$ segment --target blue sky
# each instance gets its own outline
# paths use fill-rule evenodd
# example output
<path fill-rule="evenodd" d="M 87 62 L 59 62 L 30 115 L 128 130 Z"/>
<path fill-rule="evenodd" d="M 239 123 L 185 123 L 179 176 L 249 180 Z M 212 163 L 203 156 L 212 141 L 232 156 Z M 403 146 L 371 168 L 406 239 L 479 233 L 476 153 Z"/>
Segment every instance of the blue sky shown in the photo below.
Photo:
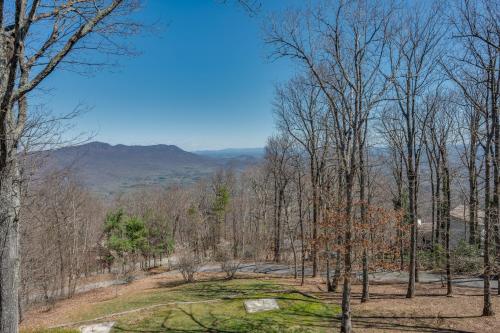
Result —
<path fill-rule="evenodd" d="M 284 61 L 270 62 L 265 58 L 269 51 L 262 40 L 262 21 L 266 13 L 282 6 L 286 2 L 279 0 L 265 0 L 260 17 L 252 17 L 233 4 L 222 5 L 218 0 L 149 0 L 140 14 L 141 19 L 149 23 L 160 21 L 162 26 L 168 25 L 155 34 L 142 34 L 131 40 L 141 55 L 119 59 L 120 67 L 111 71 L 102 71 L 90 77 L 62 70 L 50 77 L 43 86 L 44 90 L 36 93 L 36 101 L 44 104 L 55 113 L 67 112 L 80 103 L 90 106 L 92 110 L 75 120 L 70 136 L 82 132 L 97 133 L 93 139 L 114 144 L 175 144 L 187 150 L 264 146 L 267 138 L 274 130 L 272 107 L 274 84 L 287 79 L 291 74 L 291 67 Z"/>

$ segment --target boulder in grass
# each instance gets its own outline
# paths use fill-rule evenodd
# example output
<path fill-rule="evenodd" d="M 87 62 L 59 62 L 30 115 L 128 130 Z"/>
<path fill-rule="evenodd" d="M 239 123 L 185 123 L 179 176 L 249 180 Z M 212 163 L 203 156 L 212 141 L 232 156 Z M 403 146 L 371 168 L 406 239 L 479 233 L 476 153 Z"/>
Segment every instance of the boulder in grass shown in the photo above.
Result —
<path fill-rule="evenodd" d="M 109 333 L 114 325 L 116 323 L 114 322 L 108 322 L 104 323 L 101 323 L 83 326 L 80 327 L 80 332 L 83 333 Z"/>
<path fill-rule="evenodd" d="M 248 300 L 244 301 L 244 305 L 247 313 L 253 313 L 265 311 L 275 310 L 279 309 L 278 303 L 277 303 L 276 299 L 256 299 L 252 300 Z"/>

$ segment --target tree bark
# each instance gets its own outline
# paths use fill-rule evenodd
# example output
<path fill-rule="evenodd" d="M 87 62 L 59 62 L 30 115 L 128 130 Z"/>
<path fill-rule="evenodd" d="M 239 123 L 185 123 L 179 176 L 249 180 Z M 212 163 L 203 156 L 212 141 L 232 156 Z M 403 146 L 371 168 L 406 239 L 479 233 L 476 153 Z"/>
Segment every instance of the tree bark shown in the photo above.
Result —
<path fill-rule="evenodd" d="M 408 115 L 407 120 L 407 127 L 409 132 L 407 147 L 408 151 L 407 160 L 408 195 L 409 201 L 409 207 L 408 211 L 411 228 L 410 241 L 410 251 L 409 274 L 409 279 L 406 297 L 412 299 L 415 295 L 415 280 L 416 268 L 417 224 L 415 210 L 415 203 L 416 179 L 414 167 L 414 140 L 412 128 L 414 128 L 413 124 L 408 124 L 411 122 Z"/>
<path fill-rule="evenodd" d="M 19 230 L 18 217 L 20 205 L 19 180 L 19 172 L 15 155 L 5 158 L 2 154 L 2 163 L 7 163 L 7 166 L 0 169 L 4 171 L 0 179 L 0 241 L 2 245 L 0 255 L 0 332 L 5 333 L 18 333 L 19 311 L 18 300 L 19 278 Z M 7 143 L 2 142 L 2 146 Z"/>
<path fill-rule="evenodd" d="M 312 193 L 313 215 L 312 251 L 311 252 L 313 262 L 312 273 L 312 277 L 317 277 L 318 273 L 318 246 L 317 242 L 318 226 L 319 204 L 318 177 L 316 168 L 315 163 L 316 155 L 312 153 L 311 160 L 311 171 Z"/>
<path fill-rule="evenodd" d="M 470 154 L 468 164 L 469 194 L 469 201 L 468 199 L 469 207 L 469 244 L 478 246 L 477 225 L 477 194 L 477 172 L 476 168 L 477 142 L 477 134 L 475 128 L 471 126 L 471 131 L 470 144 Z M 476 115 L 471 115 L 471 121 L 470 125 L 474 123 L 473 117 Z"/>
<path fill-rule="evenodd" d="M 490 316 L 494 315 L 491 301 L 490 278 L 491 273 L 490 250 L 490 181 L 490 155 L 487 151 L 485 159 L 485 201 L 486 209 L 484 221 L 485 234 L 484 247 L 484 270 L 483 279 L 484 283 L 483 298 L 483 309 L 482 316 Z M 487 148 L 489 149 L 489 144 L 487 144 Z"/>
<path fill-rule="evenodd" d="M 346 170 L 345 181 L 345 191 L 346 205 L 345 209 L 346 215 L 345 245 L 344 264 L 344 278 L 342 300 L 342 309 L 341 332 L 344 333 L 352 333 L 351 309 L 350 305 L 351 287 L 352 259 L 352 215 L 351 217 L 352 209 L 352 199 L 353 181 L 351 173 L 350 175 L 351 170 Z"/>
<path fill-rule="evenodd" d="M 17 333 L 19 318 L 18 294 L 19 284 L 19 229 L 18 220 L 20 205 L 20 183 L 17 156 L 17 147 L 14 122 L 10 103 L 2 103 L 0 114 L 0 333 Z M 8 75 L 14 56 L 15 43 L 1 32 L 0 37 L 0 97 L 6 99 L 6 94 L 9 89 L 7 82 L 9 81 Z"/>
<path fill-rule="evenodd" d="M 446 201 L 444 213 L 444 217 L 446 226 L 445 237 L 446 264 L 447 288 L 447 294 L 448 296 L 452 295 L 452 279 L 451 270 L 450 235 L 450 209 L 451 201 L 450 180 L 450 176 L 449 169 L 447 164 L 448 162 L 443 155 L 443 175 L 444 181 L 443 187 L 444 189 L 444 197 Z M 442 155 L 447 154 L 445 151 Z"/>
<path fill-rule="evenodd" d="M 360 173 L 359 182 L 360 189 L 359 196 L 361 208 L 361 224 L 363 225 L 362 236 L 363 240 L 362 267 L 362 291 L 361 302 L 363 303 L 369 301 L 369 266 L 368 249 L 366 244 L 368 240 L 368 227 L 367 214 L 366 189 L 366 172 L 364 160 L 365 155 L 364 144 L 360 137 L 359 142 L 359 175 Z"/>

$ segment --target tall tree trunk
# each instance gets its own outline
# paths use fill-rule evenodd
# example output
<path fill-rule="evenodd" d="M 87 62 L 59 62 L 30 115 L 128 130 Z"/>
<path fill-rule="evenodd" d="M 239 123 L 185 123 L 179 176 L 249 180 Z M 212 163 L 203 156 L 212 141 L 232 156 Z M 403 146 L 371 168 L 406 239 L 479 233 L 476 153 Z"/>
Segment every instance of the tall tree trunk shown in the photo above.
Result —
<path fill-rule="evenodd" d="M 0 242 L 1 246 L 0 257 L 0 332 L 5 333 L 18 333 L 19 311 L 18 301 L 19 275 L 19 231 L 18 216 L 20 207 L 19 174 L 15 147 L 8 147 L 10 143 L 4 139 L 0 144 L 2 146 L 0 155 L 2 159 L 0 179 Z M 3 153 L 7 151 L 11 151 L 6 156 Z"/>
<path fill-rule="evenodd" d="M 491 186 L 490 171 L 491 166 L 490 157 L 490 139 L 487 139 L 485 147 L 485 186 L 485 194 L 484 198 L 485 202 L 485 209 L 484 226 L 485 230 L 484 249 L 484 253 L 483 257 L 484 261 L 483 285 L 484 283 L 483 298 L 483 309 L 482 316 L 490 316 L 494 315 L 491 301 L 490 278 L 491 273 L 490 250 L 490 240 L 491 238 L 490 233 L 491 203 L 490 198 Z M 487 128 L 489 128 L 488 123 L 487 119 Z"/>
<path fill-rule="evenodd" d="M 341 251 L 337 249 L 336 256 L 335 268 L 334 273 L 332 278 L 331 287 L 331 292 L 336 292 L 338 288 L 339 282 L 341 275 L 342 266 L 341 263 L 342 263 L 341 256 Z"/>
<path fill-rule="evenodd" d="M 326 275 L 327 291 L 329 292 L 333 292 L 332 280 L 331 279 L 331 274 L 330 269 L 331 271 L 330 264 L 330 251 L 328 245 L 326 247 L 326 253 L 327 251 L 326 258 Z"/>
<path fill-rule="evenodd" d="M 408 142 L 407 171 L 408 182 L 409 212 L 409 218 L 411 227 L 410 242 L 410 251 L 409 274 L 409 279 L 407 292 L 406 297 L 409 298 L 413 298 L 415 295 L 415 285 L 416 267 L 417 227 L 417 223 L 415 211 L 415 202 L 416 180 L 414 167 L 413 144 L 413 139 L 410 135 Z"/>
<path fill-rule="evenodd" d="M 317 239 L 318 229 L 319 207 L 319 194 L 318 183 L 319 181 L 317 173 L 317 169 L 315 165 L 315 155 L 311 155 L 311 170 L 312 192 L 313 216 L 312 245 L 312 249 L 311 253 L 313 262 L 312 273 L 312 277 L 317 277 L 318 273 L 318 248 Z"/>
<path fill-rule="evenodd" d="M 431 234 L 431 248 L 434 249 L 435 247 L 435 224 L 436 220 L 435 215 L 435 208 L 436 204 L 435 199 L 435 191 L 434 176 L 433 163 L 431 163 L 430 158 L 430 154 L 428 154 L 429 165 L 430 171 L 431 195 L 431 221 L 432 225 Z"/>
<path fill-rule="evenodd" d="M 477 195 L 476 190 L 476 181 L 474 176 L 469 175 L 469 203 L 468 201 L 469 209 L 469 244 L 474 245 L 478 245 L 477 234 L 477 217 L 476 213 L 477 209 L 477 203 L 476 199 Z"/>
<path fill-rule="evenodd" d="M 304 283 L 305 275 L 305 258 L 306 252 L 305 245 L 304 224 L 302 213 L 302 199 L 300 199 L 299 209 L 300 219 L 300 227 L 301 247 L 301 285 L 305 284 Z"/>
<path fill-rule="evenodd" d="M 491 75 L 491 100 L 492 128 L 494 133 L 493 140 L 493 200 L 491 214 L 491 222 L 494 231 L 495 247 L 495 259 L 499 265 L 500 263 L 500 230 L 499 226 L 500 220 L 499 221 L 500 207 L 499 208 L 500 200 L 500 174 L 499 170 L 500 158 L 500 129 L 498 109 L 499 88 L 500 78 L 496 80 L 496 71 L 500 71 L 500 65 L 495 67 L 495 69 Z M 500 284 L 497 292 L 500 296 Z M 497 272 L 497 277 L 500 278 L 500 272 Z M 496 52 L 498 56 L 500 52 Z M 497 80 L 499 84 L 495 84 Z"/>
<path fill-rule="evenodd" d="M 298 185 L 298 202 L 299 224 L 300 229 L 301 251 L 301 285 L 305 284 L 304 283 L 305 275 L 305 245 L 304 224 L 303 211 L 302 184 L 301 177 L 299 174 Z"/>
<path fill-rule="evenodd" d="M 351 284 L 352 262 L 352 201 L 353 177 L 350 169 L 345 171 L 346 176 L 345 185 L 345 198 L 346 202 L 345 213 L 346 225 L 345 236 L 344 273 L 344 278 L 342 300 L 342 310 L 341 333 L 352 333 L 351 308 L 350 304 L 351 292 Z"/>
<path fill-rule="evenodd" d="M 452 293 L 452 286 L 451 265 L 450 242 L 450 204 L 451 206 L 450 175 L 448 165 L 447 166 L 448 161 L 443 157 L 443 177 L 444 182 L 443 186 L 445 202 L 444 212 L 444 217 L 446 226 L 445 237 L 446 264 L 447 288 L 447 294 L 449 297 Z M 444 151 L 443 155 L 447 153 Z"/>
<path fill-rule="evenodd" d="M 279 201 L 278 186 L 276 178 L 274 181 L 274 192 L 273 213 L 273 231 L 274 235 L 273 244 L 273 260 L 276 261 L 277 257 L 277 253 L 279 252 L 277 238 L 279 237 L 277 228 L 279 216 L 278 209 Z"/>
<path fill-rule="evenodd" d="M 441 187 L 441 172 L 439 171 L 439 167 L 437 167 L 436 170 L 436 222 L 435 237 L 436 243 L 441 244 L 442 235 L 441 230 L 442 232 L 442 221 L 441 216 L 442 218 Z"/>
<path fill-rule="evenodd" d="M 367 214 L 366 191 L 366 171 L 364 162 L 365 158 L 364 153 L 365 153 L 363 141 L 360 138 L 359 151 L 359 183 L 360 189 L 359 196 L 361 208 L 361 223 L 363 227 L 362 234 L 363 240 L 362 267 L 362 291 L 361 302 L 363 303 L 369 301 L 369 266 L 368 249 L 366 244 L 368 240 L 368 227 Z"/>
<path fill-rule="evenodd" d="M 477 172 L 476 167 L 477 137 L 477 133 L 471 133 L 470 151 L 470 155 L 468 163 L 469 193 L 469 198 L 468 202 L 469 206 L 469 244 L 474 245 L 478 245 L 477 228 Z"/>
<path fill-rule="evenodd" d="M 20 207 L 20 187 L 19 171 L 17 161 L 17 148 L 13 132 L 15 127 L 12 112 L 8 104 L 2 103 L 0 111 L 0 333 L 17 333 L 19 318 L 18 298 L 19 280 L 19 234 L 18 215 Z M 2 101 L 8 89 L 7 84 L 15 46 L 14 40 L 5 33 L 0 33 L 0 99 Z"/>
<path fill-rule="evenodd" d="M 278 192 L 278 198 L 277 217 L 275 223 L 275 237 L 274 258 L 275 263 L 279 263 L 281 259 L 281 218 L 283 206 L 283 201 L 284 193 L 282 189 L 280 188 Z"/>

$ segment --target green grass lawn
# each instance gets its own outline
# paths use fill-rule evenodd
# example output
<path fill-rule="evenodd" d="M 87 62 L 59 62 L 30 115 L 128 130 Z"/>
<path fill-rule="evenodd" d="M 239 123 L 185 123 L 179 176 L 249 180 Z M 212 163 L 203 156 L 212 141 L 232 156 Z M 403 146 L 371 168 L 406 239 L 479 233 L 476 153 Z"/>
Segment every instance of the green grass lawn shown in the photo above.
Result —
<path fill-rule="evenodd" d="M 175 302 L 184 302 L 201 301 L 234 296 L 252 295 L 258 292 L 264 292 L 272 290 L 282 290 L 282 286 L 266 281 L 237 279 L 239 280 L 199 282 L 190 284 L 172 284 L 160 285 L 156 288 L 145 291 L 138 294 L 124 295 L 120 295 L 115 298 L 95 304 L 90 310 L 81 311 L 70 317 L 70 322 L 75 322 L 87 320 L 121 312 L 161 304 Z"/>
<path fill-rule="evenodd" d="M 336 305 L 327 304 L 317 299 L 294 292 L 289 286 L 284 286 L 272 281 L 257 279 L 237 279 L 228 281 L 222 280 L 176 285 L 164 285 L 139 293 L 119 296 L 83 309 L 69 318 L 68 322 L 76 322 L 98 318 L 125 311 L 146 308 L 141 310 L 98 320 L 95 322 L 116 321 L 113 333 L 122 332 L 324 332 L 331 331 L 332 322 L 340 312 L 340 308 Z M 276 298 L 281 309 L 251 314 L 247 314 L 244 308 L 244 300 L 257 298 Z M 74 331 L 58 331 L 44 330 L 23 332 L 24 333 L 69 333 Z M 190 304 L 162 304 L 174 302 L 194 302 Z M 195 302 L 211 301 L 203 303 Z"/>
<path fill-rule="evenodd" d="M 222 301 L 211 303 L 179 304 L 156 308 L 126 315 L 118 319 L 113 332 L 322 332 L 331 331 L 332 320 L 340 311 L 339 306 L 326 304 L 319 300 L 302 295 L 298 293 L 281 291 L 290 289 L 268 281 L 258 280 L 233 280 L 229 281 L 203 282 L 185 285 L 176 289 L 177 293 L 181 291 L 185 294 L 187 299 L 222 299 Z M 248 298 L 277 298 L 280 309 L 252 314 L 247 314 L 244 308 L 243 301 Z"/>
<path fill-rule="evenodd" d="M 81 332 L 77 329 L 75 327 L 74 329 L 66 328 L 54 328 L 52 329 L 39 329 L 25 330 L 21 330 L 22 333 L 77 333 Z"/>
<path fill-rule="evenodd" d="M 171 306 L 146 312 L 139 315 L 119 319 L 113 332 L 322 332 L 331 331 L 332 319 L 339 311 L 336 307 L 326 305 L 319 301 L 295 294 L 281 294 L 277 296 L 280 309 L 252 314 L 246 314 L 243 304 L 243 299 L 228 300 L 218 303 L 208 303 Z"/>

